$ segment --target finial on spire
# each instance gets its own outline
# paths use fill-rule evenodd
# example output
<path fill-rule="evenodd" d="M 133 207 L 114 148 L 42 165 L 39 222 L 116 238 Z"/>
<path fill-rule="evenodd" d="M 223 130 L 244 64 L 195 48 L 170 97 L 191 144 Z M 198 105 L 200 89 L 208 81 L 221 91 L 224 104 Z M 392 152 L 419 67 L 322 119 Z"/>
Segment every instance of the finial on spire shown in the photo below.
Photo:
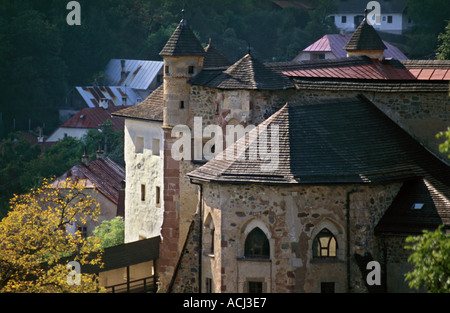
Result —
<path fill-rule="evenodd" d="M 364 11 L 364 18 L 367 20 L 368 9 L 366 8 Z"/>

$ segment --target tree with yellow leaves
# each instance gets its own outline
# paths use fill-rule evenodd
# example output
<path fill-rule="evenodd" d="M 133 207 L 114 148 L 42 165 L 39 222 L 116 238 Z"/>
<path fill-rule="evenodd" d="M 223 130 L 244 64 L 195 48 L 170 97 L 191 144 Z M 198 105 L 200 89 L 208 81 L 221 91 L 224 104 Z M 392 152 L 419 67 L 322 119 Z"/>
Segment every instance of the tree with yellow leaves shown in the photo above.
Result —
<path fill-rule="evenodd" d="M 81 266 L 102 266 L 100 240 L 94 237 L 83 238 L 80 232 L 69 232 L 70 226 L 77 222 L 84 224 L 88 220 L 97 220 L 100 212 L 100 207 L 97 201 L 84 192 L 82 181 L 69 179 L 57 186 L 45 180 L 39 188 L 32 189 L 29 193 L 21 196 L 15 196 L 11 201 L 11 212 L 0 223 L 0 292 L 98 292 L 103 290 L 99 287 L 95 274 L 80 273 Z M 72 264 L 79 265 L 75 272 Z M 72 279 L 75 274 L 77 279 Z"/>

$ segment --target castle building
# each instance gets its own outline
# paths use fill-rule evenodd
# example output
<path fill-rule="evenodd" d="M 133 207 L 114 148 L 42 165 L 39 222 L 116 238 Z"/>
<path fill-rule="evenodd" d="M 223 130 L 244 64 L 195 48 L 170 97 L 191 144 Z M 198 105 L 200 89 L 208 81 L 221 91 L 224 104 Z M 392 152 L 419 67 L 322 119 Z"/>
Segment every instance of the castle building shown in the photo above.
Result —
<path fill-rule="evenodd" d="M 402 275 L 409 269 L 407 253 L 403 248 L 405 236 L 442 225 L 450 226 L 450 170 L 439 150 L 435 134 L 447 128 L 450 120 L 449 99 L 450 62 L 384 59 L 385 46 L 373 28 L 364 19 L 345 47 L 348 58 L 263 64 L 249 52 L 233 65 L 210 44 L 204 49 L 184 18 L 161 51 L 164 61 L 164 84 L 142 103 L 112 114 L 125 118 L 125 148 L 126 174 L 125 225 L 127 242 L 161 236 L 158 264 L 159 292 L 337 292 L 406 291 L 407 286 Z M 381 283 L 373 286 L 366 283 L 366 266 L 371 260 L 381 265 Z"/>

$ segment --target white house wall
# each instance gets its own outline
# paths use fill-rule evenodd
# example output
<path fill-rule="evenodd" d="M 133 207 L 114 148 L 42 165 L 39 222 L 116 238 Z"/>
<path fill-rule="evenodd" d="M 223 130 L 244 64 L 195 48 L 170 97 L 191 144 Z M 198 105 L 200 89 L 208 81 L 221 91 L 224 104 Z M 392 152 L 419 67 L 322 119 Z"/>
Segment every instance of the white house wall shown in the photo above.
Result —
<path fill-rule="evenodd" d="M 125 243 L 131 242 L 160 235 L 160 232 L 163 220 L 163 203 L 162 176 L 163 167 L 162 156 L 162 123 L 127 119 L 125 120 L 124 143 L 125 147 L 126 179 L 125 202 Z M 159 155 L 153 154 L 153 139 L 159 139 Z M 143 147 L 142 152 L 136 151 L 137 143 L 139 141 L 138 137 L 143 138 Z M 160 206 L 156 202 L 156 187 L 160 187 Z M 145 185 L 145 200 L 141 199 L 141 185 Z"/>

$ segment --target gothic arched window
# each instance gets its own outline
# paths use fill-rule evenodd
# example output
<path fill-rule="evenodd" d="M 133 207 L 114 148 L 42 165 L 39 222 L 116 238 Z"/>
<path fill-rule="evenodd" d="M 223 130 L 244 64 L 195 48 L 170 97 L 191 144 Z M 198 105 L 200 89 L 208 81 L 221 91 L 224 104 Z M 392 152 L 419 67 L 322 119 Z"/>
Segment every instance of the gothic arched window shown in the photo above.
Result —
<path fill-rule="evenodd" d="M 329 230 L 325 228 L 325 229 L 321 230 L 314 239 L 313 244 L 313 257 L 318 258 L 333 258 L 337 257 L 337 243 L 336 239 L 333 235 Z"/>
<path fill-rule="evenodd" d="M 270 250 L 269 241 L 265 233 L 259 228 L 257 227 L 251 231 L 248 235 L 245 242 L 245 249 L 244 253 L 245 257 L 252 258 L 270 258 Z"/>

